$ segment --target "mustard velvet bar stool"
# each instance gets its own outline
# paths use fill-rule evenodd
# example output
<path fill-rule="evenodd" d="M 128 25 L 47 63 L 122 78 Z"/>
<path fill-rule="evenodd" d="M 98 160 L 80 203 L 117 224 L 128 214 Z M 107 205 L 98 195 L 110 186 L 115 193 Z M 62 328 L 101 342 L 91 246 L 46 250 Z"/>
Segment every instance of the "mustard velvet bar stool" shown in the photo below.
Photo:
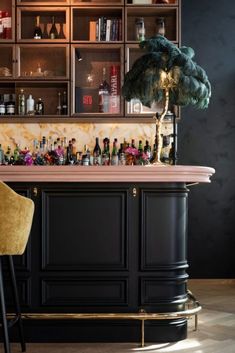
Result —
<path fill-rule="evenodd" d="M 2 324 L 3 338 L 5 353 L 10 353 L 10 347 L 8 329 L 15 324 L 18 326 L 21 343 L 22 352 L 26 351 L 26 347 L 24 339 L 20 307 L 13 262 L 12 255 L 21 255 L 24 253 L 27 243 L 31 228 L 34 211 L 34 205 L 33 201 L 16 193 L 4 183 L 0 181 L 0 313 Z M 2 259 L 3 255 L 7 257 L 12 285 L 16 314 L 14 319 L 7 321 L 4 291 L 2 267 Z"/>

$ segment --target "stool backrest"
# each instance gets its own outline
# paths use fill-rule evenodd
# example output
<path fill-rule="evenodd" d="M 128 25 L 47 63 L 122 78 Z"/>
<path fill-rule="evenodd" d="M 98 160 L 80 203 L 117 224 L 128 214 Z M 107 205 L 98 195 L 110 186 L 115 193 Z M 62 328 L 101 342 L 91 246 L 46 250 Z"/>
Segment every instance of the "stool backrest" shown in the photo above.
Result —
<path fill-rule="evenodd" d="M 25 250 L 30 232 L 31 229 L 34 211 L 34 204 L 32 200 L 28 198 L 22 196 L 18 194 L 14 191 L 8 186 L 4 183 L 0 181 L 0 255 L 21 255 Z"/>

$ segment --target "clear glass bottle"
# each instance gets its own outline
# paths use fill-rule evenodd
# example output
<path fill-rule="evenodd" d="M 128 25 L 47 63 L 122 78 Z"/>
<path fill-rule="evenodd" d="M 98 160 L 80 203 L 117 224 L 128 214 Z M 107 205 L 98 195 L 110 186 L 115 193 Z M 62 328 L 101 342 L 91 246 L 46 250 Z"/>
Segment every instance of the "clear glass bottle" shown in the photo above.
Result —
<path fill-rule="evenodd" d="M 22 90 L 21 88 L 20 93 L 18 97 L 18 114 L 21 115 L 25 115 L 25 96 L 23 88 Z"/>
<path fill-rule="evenodd" d="M 165 36 L 165 18 L 163 17 L 157 17 L 156 20 L 156 34 L 158 34 L 164 36 Z"/>
<path fill-rule="evenodd" d="M 67 92 L 65 91 L 63 92 L 62 107 L 62 115 L 67 115 L 68 113 L 67 98 Z"/>
<path fill-rule="evenodd" d="M 28 99 L 27 100 L 27 104 L 26 104 L 27 106 L 26 111 L 27 115 L 34 115 L 35 113 L 34 104 L 35 102 L 32 96 L 33 95 L 29 95 Z"/>
<path fill-rule="evenodd" d="M 136 34 L 136 39 L 137 41 L 141 41 L 145 40 L 145 29 L 144 18 L 142 17 L 138 17 L 140 18 L 136 18 L 135 22 Z"/>

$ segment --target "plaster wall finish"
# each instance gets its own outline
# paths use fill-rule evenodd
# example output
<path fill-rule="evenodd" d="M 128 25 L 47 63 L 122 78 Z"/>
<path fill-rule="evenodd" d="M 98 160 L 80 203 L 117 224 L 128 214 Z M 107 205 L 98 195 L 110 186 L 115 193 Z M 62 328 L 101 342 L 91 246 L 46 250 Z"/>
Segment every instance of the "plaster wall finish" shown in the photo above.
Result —
<path fill-rule="evenodd" d="M 230 0 L 205 0 L 201 1 L 195 0 L 182 0 L 182 43 L 187 46 L 191 46 L 195 49 L 196 55 L 195 60 L 206 70 L 212 85 L 212 98 L 209 108 L 204 111 L 186 108 L 182 109 L 182 120 L 179 127 L 179 146 L 180 164 L 204 165 L 216 168 L 216 174 L 212 179 L 212 185 L 200 185 L 192 188 L 190 193 L 189 202 L 189 273 L 191 277 L 222 277 L 235 277 L 235 165 L 235 59 L 235 2 Z"/>

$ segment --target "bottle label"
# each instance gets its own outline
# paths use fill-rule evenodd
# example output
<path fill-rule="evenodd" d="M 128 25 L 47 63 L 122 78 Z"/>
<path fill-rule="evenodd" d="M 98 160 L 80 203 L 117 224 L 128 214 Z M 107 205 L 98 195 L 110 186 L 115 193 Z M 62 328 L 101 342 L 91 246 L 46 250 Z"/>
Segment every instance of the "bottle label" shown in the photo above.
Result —
<path fill-rule="evenodd" d="M 6 18 L 2 18 L 2 24 L 4 28 L 11 28 L 12 27 L 11 18 L 12 17 L 4 17 Z"/>
<path fill-rule="evenodd" d="M 118 155 L 113 155 L 111 161 L 111 165 L 115 165 L 115 166 L 119 164 Z"/>
<path fill-rule="evenodd" d="M 15 112 L 15 106 L 13 104 L 9 104 L 7 107 L 7 114 L 14 114 Z"/>
<path fill-rule="evenodd" d="M 4 104 L 0 104 L 0 113 L 1 115 L 5 114 L 6 111 L 5 106 Z"/>

